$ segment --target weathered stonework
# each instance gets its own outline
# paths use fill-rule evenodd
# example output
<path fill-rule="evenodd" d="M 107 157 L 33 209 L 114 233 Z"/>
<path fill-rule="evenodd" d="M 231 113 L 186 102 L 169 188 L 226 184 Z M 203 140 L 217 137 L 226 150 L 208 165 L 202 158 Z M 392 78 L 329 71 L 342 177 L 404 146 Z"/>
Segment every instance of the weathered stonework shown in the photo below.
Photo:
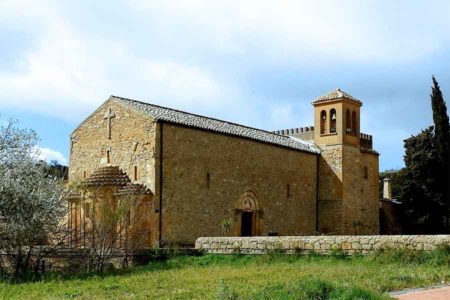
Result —
<path fill-rule="evenodd" d="M 367 234 L 379 234 L 379 198 L 378 187 L 379 183 L 378 168 L 378 154 L 363 149 L 345 145 L 343 149 L 343 209 L 344 218 L 342 224 L 343 228 L 340 234 L 352 234 L 356 235 Z"/>
<path fill-rule="evenodd" d="M 347 254 L 365 254 L 382 249 L 402 249 L 432 251 L 441 245 L 450 246 L 450 235 L 401 235 L 389 236 L 373 235 L 357 236 L 345 235 L 343 236 L 294 236 L 272 237 L 201 237 L 196 240 L 195 247 L 198 250 L 202 250 L 208 253 L 227 254 L 239 253 L 246 254 L 259 254 L 275 252 L 296 253 L 311 253 L 328 254 L 334 251 L 342 251 Z"/>
<path fill-rule="evenodd" d="M 114 101 L 107 101 L 89 117 L 72 133 L 71 138 L 70 163 L 69 174 L 70 180 L 82 180 L 88 177 L 100 166 L 112 165 L 113 166 L 119 166 L 136 183 L 143 183 L 155 193 L 155 152 L 156 124 L 154 120 L 143 114 L 129 108 L 125 107 Z M 111 138 L 109 138 L 108 129 L 108 121 L 105 117 L 109 112 L 110 109 L 116 115 L 111 121 Z M 134 179 L 135 166 L 137 169 L 137 180 Z M 108 160 L 108 151 L 109 153 L 109 163 Z"/>
<path fill-rule="evenodd" d="M 157 139 L 157 123 L 146 115 L 114 101 L 109 100 L 101 106 L 82 123 L 76 129 L 71 136 L 69 175 L 70 182 L 80 182 L 84 180 L 88 180 L 95 171 L 106 166 L 117 166 L 126 174 L 131 182 L 137 184 L 144 184 L 154 195 L 158 196 L 156 180 L 157 150 L 155 146 Z M 73 232 L 82 231 L 87 221 L 80 198 L 70 202 L 71 212 L 69 218 Z M 150 236 L 145 238 L 150 246 L 158 237 L 158 215 L 153 208 L 145 221 L 150 224 Z M 95 193 L 112 195 L 116 190 L 116 188 L 97 187 Z M 114 117 L 110 120 L 106 117 L 112 113 Z"/>
<path fill-rule="evenodd" d="M 315 112 L 314 141 L 321 149 L 319 169 L 319 232 L 329 234 L 379 234 L 378 187 L 378 153 L 372 149 L 372 139 L 370 135 L 360 133 L 360 109 L 363 103 L 338 89 L 314 101 Z"/>
<path fill-rule="evenodd" d="M 222 236 L 221 222 L 226 219 L 232 219 L 229 236 L 241 236 L 241 213 L 248 210 L 255 214 L 253 235 L 266 235 L 272 231 L 280 235 L 314 234 L 316 227 L 316 184 L 317 156 L 312 154 L 279 147 L 231 136 L 170 124 L 163 124 L 163 228 L 162 239 L 169 243 L 180 243 L 193 244 L 196 238 L 203 235 Z M 244 202 L 247 197 L 254 201 L 255 207 L 244 207 Z M 289 184 L 289 196 L 287 189 Z"/>
<path fill-rule="evenodd" d="M 359 109 L 362 103 L 346 94 L 339 91 L 314 103 L 315 126 L 286 130 L 279 134 L 175 110 L 128 99 L 112 96 L 79 126 L 71 136 L 70 169 L 69 178 L 70 182 L 89 181 L 92 175 L 107 166 L 116 168 L 125 173 L 132 185 L 141 184 L 149 189 L 152 206 L 147 221 L 150 233 L 148 247 L 155 245 L 192 245 L 199 236 L 283 235 L 342 234 L 378 234 L 378 154 L 371 149 L 371 143 L 362 143 L 359 128 Z M 82 227 L 85 219 L 81 203 L 73 200 L 71 204 L 71 227 Z M 336 243 L 319 244 L 305 243 L 304 248 L 326 250 Z M 104 185 L 105 195 L 113 196 L 122 187 L 116 186 L 113 191 L 110 186 Z M 355 114 L 351 129 L 344 124 L 350 120 L 344 115 L 350 110 Z M 324 124 L 321 118 L 324 111 L 329 117 Z M 317 129 L 327 123 L 327 132 Z M 333 121 L 335 128 L 330 132 Z M 373 141 L 366 134 L 367 141 Z"/>

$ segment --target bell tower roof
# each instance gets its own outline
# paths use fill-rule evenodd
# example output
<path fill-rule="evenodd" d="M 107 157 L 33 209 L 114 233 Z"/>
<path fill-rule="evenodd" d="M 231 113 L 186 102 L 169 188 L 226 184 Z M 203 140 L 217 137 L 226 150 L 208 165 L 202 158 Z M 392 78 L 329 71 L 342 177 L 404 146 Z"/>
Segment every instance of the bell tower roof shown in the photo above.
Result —
<path fill-rule="evenodd" d="M 320 97 L 316 99 L 312 102 L 313 106 L 315 104 L 326 102 L 332 102 L 336 100 L 346 100 L 351 102 L 356 103 L 361 106 L 362 102 L 345 92 L 338 88 L 332 91 L 327 94 Z"/>

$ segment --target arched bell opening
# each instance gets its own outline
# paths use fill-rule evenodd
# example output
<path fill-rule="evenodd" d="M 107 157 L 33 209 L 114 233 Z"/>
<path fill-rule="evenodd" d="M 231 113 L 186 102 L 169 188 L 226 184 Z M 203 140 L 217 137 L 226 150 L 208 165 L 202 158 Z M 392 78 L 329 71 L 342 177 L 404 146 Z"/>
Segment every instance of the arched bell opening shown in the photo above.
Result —
<path fill-rule="evenodd" d="M 346 133 L 349 134 L 353 134 L 352 129 L 352 121 L 351 114 L 349 109 L 347 109 L 346 112 Z"/>
<path fill-rule="evenodd" d="M 352 123 L 351 121 L 352 129 L 352 133 L 356 135 L 357 133 L 358 128 L 357 127 L 357 116 L 355 111 L 353 111 L 352 114 Z"/>
<path fill-rule="evenodd" d="M 330 118 L 329 133 L 336 133 L 336 129 L 337 117 L 336 111 L 334 108 L 330 110 Z"/>
<path fill-rule="evenodd" d="M 325 134 L 326 132 L 327 116 L 327 114 L 325 110 L 322 110 L 320 114 L 320 134 Z"/>

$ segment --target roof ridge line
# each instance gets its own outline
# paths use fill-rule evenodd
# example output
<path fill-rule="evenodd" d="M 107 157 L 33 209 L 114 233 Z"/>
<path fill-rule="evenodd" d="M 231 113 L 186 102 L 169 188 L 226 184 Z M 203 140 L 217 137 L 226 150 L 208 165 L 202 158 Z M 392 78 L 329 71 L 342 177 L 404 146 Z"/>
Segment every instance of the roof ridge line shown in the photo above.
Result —
<path fill-rule="evenodd" d="M 256 128 L 227 121 L 209 117 L 178 110 L 137 100 L 112 95 L 110 99 L 123 105 L 144 113 L 159 121 L 172 123 L 200 129 L 244 138 L 270 144 L 316 154 L 320 154 L 320 148 L 316 145 L 298 141 L 294 141 L 285 136 L 261 129 Z"/>
<path fill-rule="evenodd" d="M 167 109 L 176 112 L 183 113 L 189 115 L 195 116 L 212 120 L 227 123 L 229 124 L 247 128 L 264 132 L 283 137 L 287 136 L 279 135 L 270 131 L 254 127 L 233 122 L 211 117 L 206 116 L 181 110 L 159 105 L 141 101 L 139 100 L 128 98 L 112 95 L 111 96 L 111 97 L 125 100 L 137 102 L 145 105 L 149 105 L 157 107 L 164 109 Z"/>

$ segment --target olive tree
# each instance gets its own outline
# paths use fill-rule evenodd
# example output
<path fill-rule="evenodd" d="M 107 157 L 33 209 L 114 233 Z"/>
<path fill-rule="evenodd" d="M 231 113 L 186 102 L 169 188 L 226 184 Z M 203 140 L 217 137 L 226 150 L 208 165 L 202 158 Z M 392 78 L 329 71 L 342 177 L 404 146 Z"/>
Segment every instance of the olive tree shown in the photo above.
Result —
<path fill-rule="evenodd" d="M 88 265 L 89 269 L 101 272 L 111 265 L 111 260 L 115 257 L 122 257 L 126 265 L 130 253 L 136 250 L 145 249 L 150 247 L 149 241 L 150 235 L 150 221 L 149 217 L 151 213 L 152 203 L 151 196 L 146 188 L 142 185 L 129 185 L 135 189 L 131 192 L 126 192 L 110 197 L 104 195 L 102 188 L 91 188 L 87 191 L 81 193 L 85 196 L 80 201 L 85 217 L 85 222 L 79 229 L 78 243 L 82 245 L 85 250 L 89 250 L 89 261 Z"/>
<path fill-rule="evenodd" d="M 40 260 L 52 246 L 62 245 L 66 235 L 64 220 L 66 213 L 66 202 L 62 199 L 64 188 L 59 179 L 48 175 L 46 163 L 38 161 L 37 134 L 32 130 L 18 128 L 16 122 L 9 120 L 4 125 L 0 125 L 0 255 L 0 266 L 3 272 L 6 266 L 12 270 L 12 274 L 16 277 L 37 267 Z"/>

